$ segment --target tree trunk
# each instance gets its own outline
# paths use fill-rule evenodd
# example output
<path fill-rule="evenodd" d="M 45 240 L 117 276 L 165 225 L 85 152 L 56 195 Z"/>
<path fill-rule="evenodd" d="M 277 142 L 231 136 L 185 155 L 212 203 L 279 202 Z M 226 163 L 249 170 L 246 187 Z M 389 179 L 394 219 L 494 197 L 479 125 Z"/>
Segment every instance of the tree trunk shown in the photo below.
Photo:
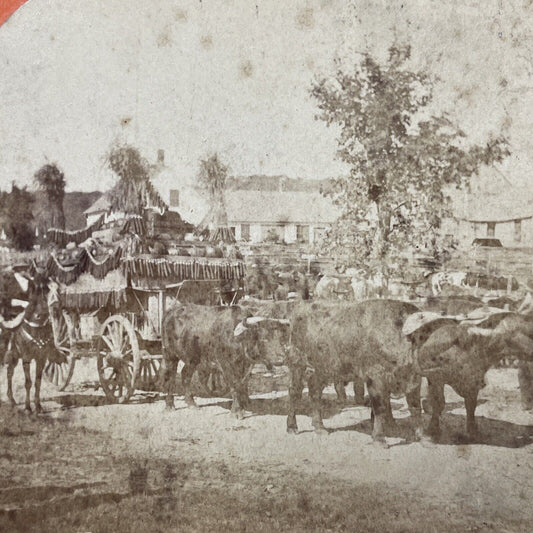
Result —
<path fill-rule="evenodd" d="M 375 259 L 379 265 L 379 271 L 382 277 L 382 288 L 385 289 L 388 285 L 388 239 L 390 232 L 390 222 L 391 220 L 390 213 L 381 209 L 379 202 L 376 202 L 378 218 L 378 226 L 376 234 L 375 249 L 373 254 Z"/>

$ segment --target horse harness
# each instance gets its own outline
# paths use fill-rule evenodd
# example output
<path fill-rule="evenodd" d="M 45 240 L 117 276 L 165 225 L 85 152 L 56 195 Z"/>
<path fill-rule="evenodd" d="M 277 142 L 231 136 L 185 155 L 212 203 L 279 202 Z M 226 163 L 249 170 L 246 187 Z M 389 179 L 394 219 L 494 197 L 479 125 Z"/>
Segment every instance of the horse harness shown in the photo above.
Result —
<path fill-rule="evenodd" d="M 35 334 L 32 330 L 36 330 L 39 331 L 47 325 L 49 321 L 49 318 L 42 324 L 38 324 L 25 319 L 24 319 L 21 325 L 11 332 L 11 336 L 9 342 L 7 351 L 11 352 L 14 347 L 20 354 L 21 348 L 16 341 L 16 332 L 20 331 L 21 335 L 25 340 L 27 344 L 31 344 L 40 350 L 45 348 L 53 343 L 53 337 L 49 334 L 42 338 Z"/>

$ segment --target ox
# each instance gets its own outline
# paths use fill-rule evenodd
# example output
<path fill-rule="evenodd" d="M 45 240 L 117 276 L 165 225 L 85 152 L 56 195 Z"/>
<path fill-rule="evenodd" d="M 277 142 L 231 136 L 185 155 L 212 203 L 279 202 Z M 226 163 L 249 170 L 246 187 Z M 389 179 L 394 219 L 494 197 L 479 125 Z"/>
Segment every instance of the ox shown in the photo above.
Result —
<path fill-rule="evenodd" d="M 261 317 L 249 317 L 250 313 L 239 307 L 211 307 L 190 304 L 169 309 L 163 320 L 163 385 L 168 409 L 174 407 L 174 386 L 177 367 L 180 360 L 184 363 L 181 373 L 186 403 L 192 407 L 196 406 L 191 390 L 191 379 L 199 363 L 207 363 L 217 366 L 231 390 L 233 402 L 232 412 L 241 417 L 248 398 L 246 381 L 254 364 L 275 359 L 282 361 L 285 356 L 284 348 L 288 340 L 288 321 Z"/>
<path fill-rule="evenodd" d="M 245 307 L 255 314 L 271 318 L 291 320 L 294 310 L 300 303 L 294 300 L 282 301 L 276 301 L 260 300 L 249 298 L 246 300 L 242 300 L 239 304 Z M 356 375 L 352 377 L 353 381 L 354 403 L 357 405 L 364 405 L 364 382 Z M 345 387 L 348 383 L 346 381 L 337 379 L 334 383 L 335 389 L 340 403 L 345 403 L 347 399 Z"/>
<path fill-rule="evenodd" d="M 351 284 L 351 277 L 343 276 L 334 277 L 324 275 L 318 282 L 314 291 L 314 299 L 333 300 L 354 300 L 354 293 Z"/>
<path fill-rule="evenodd" d="M 361 269 L 347 269 L 347 274 L 351 275 L 351 285 L 353 294 L 353 298 L 357 301 L 361 301 L 369 299 L 385 297 L 387 291 L 386 286 L 387 284 L 383 274 L 379 272 L 369 276 Z"/>
<path fill-rule="evenodd" d="M 478 393 L 485 386 L 484 377 L 489 368 L 506 356 L 511 355 L 527 361 L 533 361 L 533 308 L 522 309 L 522 314 L 494 309 L 491 313 L 474 321 L 475 316 L 459 321 L 453 317 L 439 317 L 412 331 L 404 328 L 404 332 L 418 348 L 418 362 L 421 374 L 428 379 L 428 391 L 432 414 L 428 433 L 437 439 L 440 432 L 439 418 L 445 406 L 444 385 L 448 383 L 464 400 L 467 414 L 466 421 L 466 429 L 468 437 L 473 440 L 477 439 L 478 433 L 475 417 Z"/>
<path fill-rule="evenodd" d="M 428 297 L 424 305 L 422 306 L 425 311 L 429 311 L 443 315 L 459 315 L 466 314 L 472 311 L 480 308 L 484 305 L 482 300 L 476 297 L 469 295 L 461 295 L 457 296 Z"/>
<path fill-rule="evenodd" d="M 432 291 L 434 296 L 439 296 L 442 292 L 443 285 L 450 285 L 463 288 L 467 287 L 466 280 L 467 282 L 467 273 L 463 272 L 438 272 L 430 275 L 430 283 Z"/>
<path fill-rule="evenodd" d="M 349 381 L 355 374 L 364 380 L 369 394 L 374 424 L 372 437 L 377 441 L 383 441 L 385 426 L 393 421 L 389 402 L 390 394 L 406 394 L 411 414 L 415 417 L 418 433 L 420 426 L 420 378 L 417 372 L 412 344 L 402 335 L 402 325 L 409 315 L 419 310 L 409 303 L 391 300 L 370 300 L 363 303 L 329 304 L 316 302 L 309 305 L 302 304 L 294 310 L 291 329 L 291 354 L 289 360 L 291 379 L 289 394 L 290 404 L 286 430 L 290 433 L 297 433 L 297 425 L 295 413 L 297 403 L 301 398 L 304 379 L 308 384 L 312 407 L 312 424 L 318 432 L 325 432 L 320 409 L 321 392 L 328 382 Z"/>

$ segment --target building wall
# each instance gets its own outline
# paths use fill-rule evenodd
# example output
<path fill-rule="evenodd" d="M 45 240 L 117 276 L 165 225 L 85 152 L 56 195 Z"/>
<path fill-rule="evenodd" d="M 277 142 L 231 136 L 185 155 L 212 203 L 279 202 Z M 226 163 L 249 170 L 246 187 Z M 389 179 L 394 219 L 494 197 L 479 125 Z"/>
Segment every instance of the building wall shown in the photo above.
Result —
<path fill-rule="evenodd" d="M 86 215 L 86 221 L 88 227 L 99 219 L 102 213 L 93 213 L 95 214 L 90 214 Z"/>
<path fill-rule="evenodd" d="M 488 222 L 472 222 L 461 220 L 450 220 L 443 221 L 442 230 L 445 235 L 452 235 L 462 246 L 469 247 L 475 238 L 494 238 L 499 239 L 504 247 L 533 247 L 533 219 L 521 219 L 515 225 L 515 221 L 497 222 L 493 223 L 493 234 Z M 518 234 L 520 237 L 518 241 Z"/>
<path fill-rule="evenodd" d="M 257 243 L 262 241 L 262 229 L 260 224 L 250 224 L 250 241 L 253 243 Z"/>
<path fill-rule="evenodd" d="M 125 214 L 121 212 L 112 212 L 110 213 L 105 213 L 104 223 L 112 222 L 118 220 L 125 218 Z M 89 226 L 98 220 L 103 213 L 104 212 L 98 212 L 96 213 L 91 213 L 86 215 L 87 222 L 87 226 Z"/>
<path fill-rule="evenodd" d="M 291 244 L 300 242 L 308 244 L 313 244 L 323 235 L 327 228 L 323 225 L 315 226 L 312 224 L 304 224 L 300 225 L 292 223 L 284 224 L 273 224 L 261 223 L 251 224 L 242 222 L 230 221 L 229 226 L 233 228 L 236 240 L 254 243 L 265 242 L 268 238 L 269 233 L 272 229 L 277 232 L 280 240 L 288 244 Z"/>
<path fill-rule="evenodd" d="M 285 232 L 284 238 L 285 242 L 291 244 L 291 243 L 295 243 L 297 240 L 297 225 L 295 224 L 287 224 L 284 228 L 284 234 Z"/>

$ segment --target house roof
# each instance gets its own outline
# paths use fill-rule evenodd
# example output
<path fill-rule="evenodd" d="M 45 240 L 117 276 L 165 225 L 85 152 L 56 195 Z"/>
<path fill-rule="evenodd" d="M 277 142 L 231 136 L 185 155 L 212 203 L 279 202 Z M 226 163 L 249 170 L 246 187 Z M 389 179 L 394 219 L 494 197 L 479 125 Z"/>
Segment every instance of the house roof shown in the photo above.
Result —
<path fill-rule="evenodd" d="M 483 190 L 473 191 L 468 194 L 453 194 L 452 199 L 455 218 L 472 222 L 492 222 L 499 223 L 529 218 L 533 218 L 533 196 L 528 188 L 524 187 L 509 186 L 489 191 Z"/>
<path fill-rule="evenodd" d="M 507 191 L 507 194 L 491 195 L 483 195 L 479 197 L 470 198 L 464 208 L 457 211 L 455 217 L 472 222 L 505 222 L 529 218 L 533 218 L 533 199 L 531 199 L 529 191 L 521 191 L 514 188 Z"/>
<path fill-rule="evenodd" d="M 85 215 L 94 214 L 108 211 L 110 208 L 110 200 L 107 194 L 104 194 L 99 198 L 88 208 L 84 212 Z"/>
<path fill-rule="evenodd" d="M 470 190 L 468 194 L 458 191 L 453 191 L 452 196 L 455 218 L 472 222 L 493 222 L 498 223 L 529 218 L 533 217 L 533 195 L 529 187 L 519 186 L 496 165 L 483 167 L 478 175 L 474 175 L 470 180 Z"/>
<path fill-rule="evenodd" d="M 328 224 L 334 222 L 339 215 L 338 209 L 334 206 L 331 200 L 316 192 L 288 191 L 284 192 L 274 191 L 235 190 L 226 192 L 226 206 L 229 223 L 268 223 L 272 224 L 283 223 L 301 223 Z"/>

